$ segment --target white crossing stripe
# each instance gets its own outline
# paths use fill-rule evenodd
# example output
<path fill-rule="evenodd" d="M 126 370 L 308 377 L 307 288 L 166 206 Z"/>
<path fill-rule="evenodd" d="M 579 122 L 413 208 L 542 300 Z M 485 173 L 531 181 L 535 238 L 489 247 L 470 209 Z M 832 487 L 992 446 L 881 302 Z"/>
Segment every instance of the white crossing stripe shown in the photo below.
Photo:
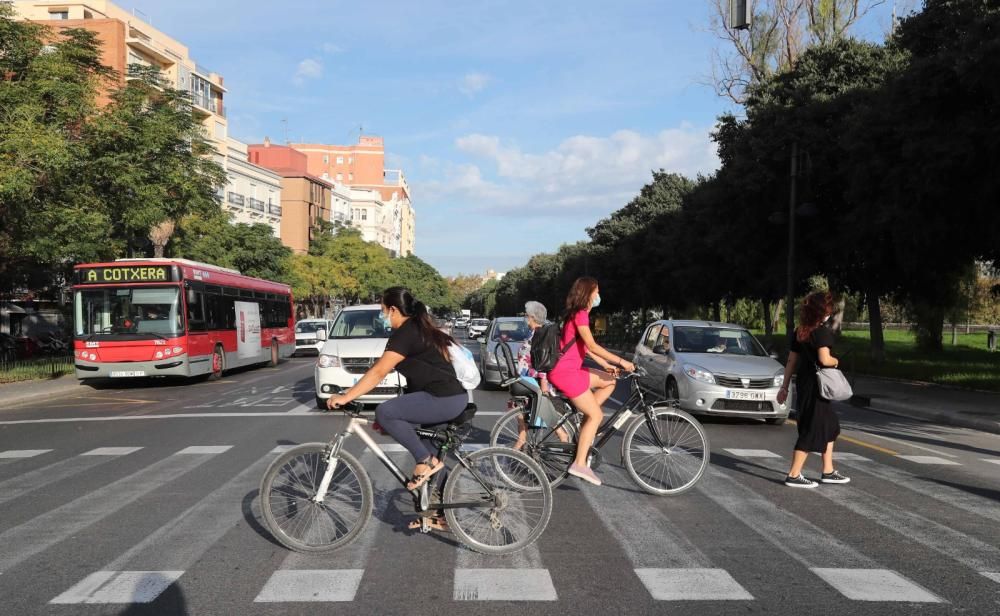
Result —
<path fill-rule="evenodd" d="M 184 571 L 97 571 L 49 602 L 55 604 L 76 604 L 87 603 L 112 604 L 150 603 L 182 575 Z"/>
<path fill-rule="evenodd" d="M 940 601 L 937 597 L 925 591 L 917 585 L 909 582 L 894 572 L 876 567 L 877 563 L 805 519 L 765 499 L 739 481 L 717 469 L 710 468 L 708 476 L 698 483 L 696 488 L 773 545 L 812 570 L 840 572 L 855 570 L 884 572 L 888 583 L 898 578 L 912 586 L 911 592 L 885 593 L 886 597 L 907 595 L 906 601 Z M 846 573 L 839 575 L 835 573 L 831 574 L 841 585 L 830 583 L 844 595 L 853 598 L 845 590 L 854 578 Z M 866 594 L 859 590 L 856 594 Z M 881 600 L 898 600 L 887 598 Z"/>
<path fill-rule="evenodd" d="M 0 482 L 0 503 L 11 501 L 25 494 L 76 475 L 102 464 L 109 462 L 113 457 L 95 457 L 81 459 L 76 457 L 66 459 Z"/>
<path fill-rule="evenodd" d="M 40 455 L 53 451 L 52 449 L 33 449 L 31 450 L 9 450 L 0 452 L 0 459 L 17 459 L 34 457 Z"/>
<path fill-rule="evenodd" d="M 130 454 L 140 450 L 143 447 L 102 447 L 80 454 L 82 456 L 121 456 Z"/>
<path fill-rule="evenodd" d="M 581 484 L 581 490 L 606 529 L 615 537 L 628 556 L 638 577 L 655 600 L 753 600 L 753 596 L 725 571 L 714 567 L 712 561 L 682 534 L 662 511 L 645 498 L 621 498 L 613 488 L 632 489 L 632 482 L 617 469 L 608 465 L 602 474 L 604 485 L 599 488 Z"/>
<path fill-rule="evenodd" d="M 177 452 L 175 455 L 211 454 L 217 454 L 224 453 L 233 447 L 231 446 L 190 446 Z"/>
<path fill-rule="evenodd" d="M 1000 583 L 1000 572 L 980 572 L 980 574 L 995 582 Z"/>
<path fill-rule="evenodd" d="M 152 601 L 197 561 L 205 551 L 239 523 L 244 514 L 237 504 L 243 496 L 257 485 L 260 477 L 275 456 L 268 454 L 247 467 L 235 477 L 161 527 L 155 532 L 106 565 L 103 570 L 92 574 L 50 602 L 55 603 L 139 603 Z M 146 601 L 133 600 L 133 591 L 127 580 L 134 578 L 135 574 L 150 574 L 140 579 Z M 175 575 L 165 585 L 157 582 L 168 578 L 167 573 Z M 103 583 L 104 578 L 112 581 L 111 586 Z"/>
<path fill-rule="evenodd" d="M 206 462 L 211 456 L 171 456 L 85 495 L 0 534 L 0 545 L 4 546 L 0 554 L 0 573 L 6 572 L 19 563 L 78 533 L 93 524 Z"/>
<path fill-rule="evenodd" d="M 353 601 L 364 573 L 364 569 L 343 569 L 341 570 L 279 570 L 274 573 L 254 600 L 254 602 L 346 602 Z"/>
<path fill-rule="evenodd" d="M 728 448 L 724 450 L 736 456 L 750 458 L 781 458 L 780 455 L 768 450 L 758 449 L 736 449 Z"/>
<path fill-rule="evenodd" d="M 872 462 L 872 459 L 850 452 L 843 452 L 833 451 L 833 460 L 838 461 Z M 821 457 L 823 453 L 817 452 L 813 452 L 813 455 Z"/>
<path fill-rule="evenodd" d="M 989 463 L 996 464 L 1000 465 L 1000 459 L 987 458 L 983 458 L 982 460 Z"/>
<path fill-rule="evenodd" d="M 315 413 L 323 413 L 320 409 L 316 408 L 315 404 L 310 405 L 304 404 L 300 404 L 283 414 L 298 415 L 303 415 Z"/>
<path fill-rule="evenodd" d="M 941 598 L 897 573 L 887 569 L 851 569 L 829 568 L 812 568 L 811 570 L 846 597 L 853 600 L 887 602 L 923 602 L 927 603 L 944 602 Z"/>
<path fill-rule="evenodd" d="M 558 599 L 548 569 L 505 569 L 455 569 L 453 600 L 458 601 L 554 601 Z"/>
<path fill-rule="evenodd" d="M 960 463 L 937 456 L 911 455 L 899 455 L 896 457 L 920 464 L 931 465 L 960 465 Z"/>
<path fill-rule="evenodd" d="M 676 569 L 652 568 L 637 568 L 635 572 L 655 600 L 673 601 L 708 600 L 754 600 L 753 596 L 742 587 L 729 573 L 722 569 L 700 568 Z"/>
<path fill-rule="evenodd" d="M 389 453 L 399 453 L 408 451 L 401 444 L 395 443 L 379 443 L 379 445 L 384 452 Z"/>
<path fill-rule="evenodd" d="M 285 444 L 283 445 L 279 445 L 270 451 L 270 453 L 275 454 L 279 454 L 284 453 L 292 449 L 299 446 L 298 444 Z"/>

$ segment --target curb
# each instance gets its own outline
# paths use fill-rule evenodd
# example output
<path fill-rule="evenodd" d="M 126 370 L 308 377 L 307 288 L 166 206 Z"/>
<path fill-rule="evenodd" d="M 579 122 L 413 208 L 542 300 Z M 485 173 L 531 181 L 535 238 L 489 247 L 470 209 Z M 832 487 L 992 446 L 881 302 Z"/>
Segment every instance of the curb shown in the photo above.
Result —
<path fill-rule="evenodd" d="M 82 383 L 73 376 L 65 376 L 45 382 L 49 387 L 43 387 L 40 381 L 25 381 L 8 385 L 15 386 L 25 383 L 39 384 L 39 388 L 34 391 L 27 391 L 15 393 L 5 392 L 6 386 L 0 386 L 0 410 L 7 410 L 27 403 L 63 397 L 75 393 Z"/>
<path fill-rule="evenodd" d="M 920 421 L 937 423 L 945 425 L 970 429 L 996 434 L 1000 434 L 1000 421 L 965 417 L 939 411 L 916 409 L 909 407 L 904 409 L 898 408 L 890 408 L 873 406 L 872 399 L 868 396 L 854 395 L 849 402 L 852 406 L 888 415 L 913 419 Z"/>

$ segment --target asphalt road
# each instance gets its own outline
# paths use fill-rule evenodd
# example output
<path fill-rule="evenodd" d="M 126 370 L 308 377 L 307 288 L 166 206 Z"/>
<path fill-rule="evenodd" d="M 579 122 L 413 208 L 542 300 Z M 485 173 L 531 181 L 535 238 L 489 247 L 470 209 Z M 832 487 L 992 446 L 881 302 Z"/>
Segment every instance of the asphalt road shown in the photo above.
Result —
<path fill-rule="evenodd" d="M 214 383 L 116 383 L 65 398 L 0 410 L 0 612 L 6 615 L 69 614 L 353 614 L 471 613 L 708 614 L 1000 614 L 1000 437 L 842 407 L 841 471 L 854 479 L 850 485 L 796 491 L 782 485 L 796 426 L 768 426 L 755 421 L 705 419 L 713 450 L 711 469 L 695 490 L 676 497 L 654 497 L 638 491 L 619 464 L 617 443 L 611 443 L 600 473 L 606 483 L 599 489 L 572 480 L 555 492 L 555 509 L 548 529 L 535 546 L 512 558 L 487 558 L 466 551 L 446 534 L 418 535 L 405 530 L 409 500 L 370 454 L 352 442 L 377 487 L 375 516 L 359 541 L 337 552 L 319 555 L 292 554 L 271 540 L 259 522 L 255 495 L 263 470 L 281 446 L 325 439 L 345 424 L 341 415 L 313 411 L 312 358 L 295 358 L 276 367 L 235 372 Z M 485 442 L 506 401 L 506 392 L 479 390 L 474 393 L 480 410 L 470 442 Z M 413 462 L 402 452 L 391 454 L 407 471 Z M 818 475 L 818 457 L 806 474 Z"/>

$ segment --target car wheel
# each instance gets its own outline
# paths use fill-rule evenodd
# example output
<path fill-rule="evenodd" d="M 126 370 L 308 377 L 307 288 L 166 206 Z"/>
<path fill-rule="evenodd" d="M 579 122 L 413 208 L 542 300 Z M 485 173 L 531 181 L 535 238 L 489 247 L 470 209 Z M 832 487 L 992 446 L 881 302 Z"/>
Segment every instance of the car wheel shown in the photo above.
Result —
<path fill-rule="evenodd" d="M 665 386 L 664 390 L 665 398 L 669 400 L 675 400 L 679 399 L 679 389 L 676 380 L 672 377 L 668 377 Z"/>
<path fill-rule="evenodd" d="M 316 405 L 319 410 L 327 411 L 328 409 L 326 400 L 316 395 Z"/>
<path fill-rule="evenodd" d="M 769 425 L 774 425 L 779 426 L 785 424 L 787 418 L 768 418 L 764 421 Z"/>

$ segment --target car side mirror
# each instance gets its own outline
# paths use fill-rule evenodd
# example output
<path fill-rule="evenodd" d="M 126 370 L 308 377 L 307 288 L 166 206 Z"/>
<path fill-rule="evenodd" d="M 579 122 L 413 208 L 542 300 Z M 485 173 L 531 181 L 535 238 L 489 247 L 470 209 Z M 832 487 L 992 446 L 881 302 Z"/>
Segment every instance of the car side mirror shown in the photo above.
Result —
<path fill-rule="evenodd" d="M 316 330 L 317 335 L 317 339 L 326 341 L 328 337 L 326 329 L 322 328 L 320 328 Z"/>
<path fill-rule="evenodd" d="M 669 345 L 658 345 L 653 347 L 652 352 L 658 355 L 667 355 L 669 349 Z"/>

